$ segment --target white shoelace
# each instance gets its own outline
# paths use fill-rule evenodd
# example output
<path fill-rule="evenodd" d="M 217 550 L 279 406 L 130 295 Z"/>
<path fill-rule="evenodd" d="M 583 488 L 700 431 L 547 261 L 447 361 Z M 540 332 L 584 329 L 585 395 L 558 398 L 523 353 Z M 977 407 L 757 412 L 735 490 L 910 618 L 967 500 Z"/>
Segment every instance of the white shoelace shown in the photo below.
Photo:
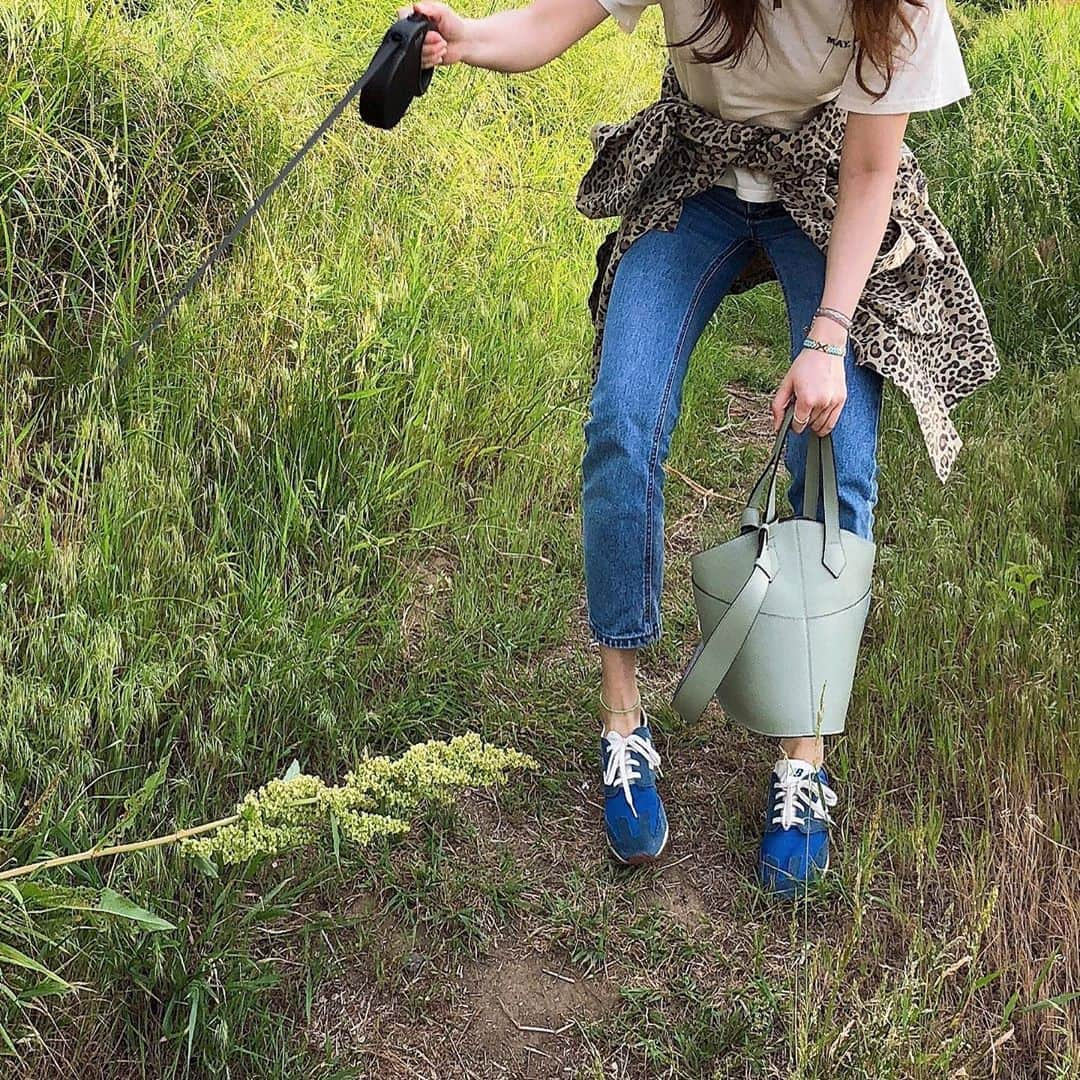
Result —
<path fill-rule="evenodd" d="M 828 784 L 822 782 L 808 762 L 780 761 L 774 770 L 773 783 L 782 796 L 771 822 L 785 829 L 806 823 L 807 814 L 833 824 L 829 808 L 836 805 L 838 797 Z"/>
<path fill-rule="evenodd" d="M 610 752 L 603 779 L 605 785 L 621 787 L 635 817 L 638 816 L 631 795 L 631 782 L 641 778 L 638 763 L 631 755 L 635 753 L 640 755 L 658 775 L 662 775 L 660 768 L 661 757 L 651 743 L 634 732 L 626 737 L 616 731 L 610 731 L 604 736 L 610 748 Z M 643 708 L 642 713 L 642 723 L 646 722 Z"/>

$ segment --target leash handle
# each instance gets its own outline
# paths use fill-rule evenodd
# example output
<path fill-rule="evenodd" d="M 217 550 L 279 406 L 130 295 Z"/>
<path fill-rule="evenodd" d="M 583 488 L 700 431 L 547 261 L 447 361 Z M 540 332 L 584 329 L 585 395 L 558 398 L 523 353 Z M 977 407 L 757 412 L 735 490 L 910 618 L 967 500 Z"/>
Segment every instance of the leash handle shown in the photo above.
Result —
<path fill-rule="evenodd" d="M 423 42 L 428 31 L 436 29 L 434 22 L 424 15 L 415 11 L 396 21 L 388 31 L 369 69 L 372 77 L 360 97 L 359 109 L 361 117 L 370 125 L 384 129 L 393 128 L 404 114 L 414 97 L 422 95 L 430 84 L 434 69 L 421 67 Z M 385 56 L 380 61 L 380 54 L 385 52 Z"/>
<path fill-rule="evenodd" d="M 402 117 L 414 97 L 423 94 L 430 83 L 434 69 L 421 67 L 422 46 L 427 31 L 436 28 L 429 18 L 416 12 L 397 20 L 387 32 L 367 69 L 352 85 L 327 116 L 227 233 L 172 297 L 161 312 L 140 336 L 121 361 L 116 372 L 117 380 L 182 302 L 197 286 L 208 271 L 229 249 L 235 239 L 356 98 L 360 97 L 360 116 L 368 123 L 384 129 L 393 128 Z"/>

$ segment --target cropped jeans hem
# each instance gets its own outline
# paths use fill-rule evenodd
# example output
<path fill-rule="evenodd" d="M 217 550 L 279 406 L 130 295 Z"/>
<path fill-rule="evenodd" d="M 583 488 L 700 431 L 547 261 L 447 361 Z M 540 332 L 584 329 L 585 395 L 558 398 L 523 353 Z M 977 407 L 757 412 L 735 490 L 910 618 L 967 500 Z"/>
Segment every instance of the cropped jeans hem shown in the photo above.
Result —
<path fill-rule="evenodd" d="M 605 634 L 599 631 L 595 624 L 589 621 L 589 629 L 593 640 L 599 644 L 612 648 L 621 649 L 631 649 L 640 648 L 654 643 L 660 639 L 663 629 L 659 626 L 646 630 L 639 634 L 627 636 L 614 636 Z"/>

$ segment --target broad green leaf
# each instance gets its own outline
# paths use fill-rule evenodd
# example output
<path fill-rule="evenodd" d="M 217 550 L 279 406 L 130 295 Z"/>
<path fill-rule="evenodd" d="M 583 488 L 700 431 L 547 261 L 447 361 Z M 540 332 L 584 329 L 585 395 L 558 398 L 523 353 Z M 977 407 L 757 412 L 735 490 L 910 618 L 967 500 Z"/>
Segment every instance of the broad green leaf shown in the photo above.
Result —
<path fill-rule="evenodd" d="M 157 916 L 110 889 L 106 888 L 102 892 L 101 898 L 94 910 L 136 922 L 154 931 L 175 930 L 175 925 Z"/>
<path fill-rule="evenodd" d="M 21 991 L 17 996 L 18 1002 L 25 1003 L 49 996 L 53 996 L 66 993 L 71 989 L 67 984 L 58 983 L 53 976 Z"/>
<path fill-rule="evenodd" d="M 205 874 L 209 877 L 215 879 L 219 878 L 219 874 L 215 863 L 201 854 L 197 854 L 192 857 L 193 863 Z"/>
<path fill-rule="evenodd" d="M 12 882 L 8 881 L 0 882 L 0 887 L 4 892 L 8 892 L 19 905 L 22 906 L 23 896 L 18 887 Z"/>
<path fill-rule="evenodd" d="M 337 815 L 331 811 L 330 818 L 332 837 L 332 846 L 335 860 L 340 866 L 340 834 Z"/>
<path fill-rule="evenodd" d="M 1020 1015 L 1043 1009 L 1056 1009 L 1061 1012 L 1065 1012 L 1065 1006 L 1076 1000 L 1080 999 L 1080 992 L 1074 991 L 1067 991 L 1058 995 L 1027 1005 L 1016 1008 L 1016 1014 Z"/>
<path fill-rule="evenodd" d="M 5 963 L 32 971 L 54 981 L 63 987 L 70 989 L 70 984 L 53 972 L 30 957 L 9 945 L 0 942 L 0 963 Z"/>
<path fill-rule="evenodd" d="M 23 902 L 47 910 L 94 911 L 94 895 L 91 890 L 57 886 L 28 880 L 18 884 L 18 892 Z"/>

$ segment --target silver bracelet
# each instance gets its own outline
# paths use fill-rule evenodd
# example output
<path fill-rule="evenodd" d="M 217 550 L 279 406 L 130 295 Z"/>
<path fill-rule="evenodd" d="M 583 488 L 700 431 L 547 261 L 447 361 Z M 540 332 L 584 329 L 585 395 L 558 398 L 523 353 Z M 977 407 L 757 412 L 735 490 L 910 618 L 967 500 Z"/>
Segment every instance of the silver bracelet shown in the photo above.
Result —
<path fill-rule="evenodd" d="M 850 331 L 852 323 L 852 319 L 844 313 L 835 308 L 819 306 L 815 312 L 815 317 L 821 316 L 831 320 L 842 326 L 845 330 Z"/>

